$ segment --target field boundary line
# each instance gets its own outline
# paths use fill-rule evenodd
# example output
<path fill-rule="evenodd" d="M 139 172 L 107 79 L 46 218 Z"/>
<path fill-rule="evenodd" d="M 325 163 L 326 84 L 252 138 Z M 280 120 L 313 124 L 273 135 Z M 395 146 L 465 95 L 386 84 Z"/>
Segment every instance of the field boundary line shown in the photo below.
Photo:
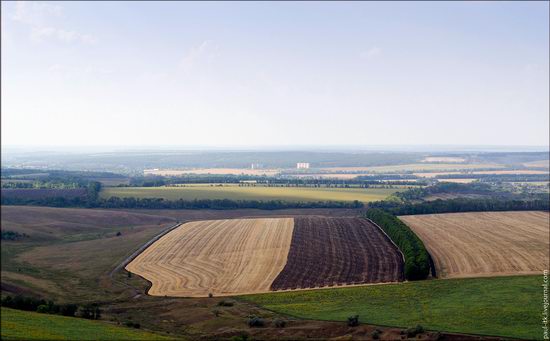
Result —
<path fill-rule="evenodd" d="M 364 217 L 362 218 L 365 219 L 371 223 L 379 229 L 389 240 L 397 249 L 401 255 L 402 257 L 403 263 L 405 263 L 405 257 L 401 250 L 400 249 L 391 238 L 387 235 L 385 231 L 373 221 L 371 219 Z"/>
<path fill-rule="evenodd" d="M 167 234 L 176 228 L 184 224 L 178 220 L 175 224 L 168 227 L 163 230 L 158 234 L 141 246 L 119 264 L 109 273 L 109 277 L 113 280 L 113 275 L 117 272 L 122 269 L 138 256 L 138 255 L 144 251 L 155 242 L 165 235 Z"/>

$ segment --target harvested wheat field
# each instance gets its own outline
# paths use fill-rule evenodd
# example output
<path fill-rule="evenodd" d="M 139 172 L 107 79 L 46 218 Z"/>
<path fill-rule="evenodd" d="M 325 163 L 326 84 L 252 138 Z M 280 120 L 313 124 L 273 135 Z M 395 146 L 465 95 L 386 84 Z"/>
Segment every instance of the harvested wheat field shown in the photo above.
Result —
<path fill-rule="evenodd" d="M 550 217 L 548 212 L 526 211 L 522 212 L 491 212 L 457 213 L 404 216 L 399 217 L 422 239 L 433 259 L 438 277 L 445 278 L 474 277 L 531 274 L 540 274 L 545 269 L 549 268 L 549 258 L 550 244 L 548 238 L 549 232 Z"/>
<path fill-rule="evenodd" d="M 270 290 L 270 285 L 285 265 L 292 238 L 293 218 L 265 218 L 263 219 L 241 219 L 200 221 L 187 223 L 164 236 L 147 249 L 127 265 L 126 269 L 153 282 L 148 294 L 160 296 L 203 297 L 211 293 L 216 296 L 266 292 Z"/>
<path fill-rule="evenodd" d="M 126 269 L 145 278 L 152 283 L 149 294 L 159 296 L 203 297 L 211 293 L 215 296 L 225 296 L 256 293 L 264 293 L 275 290 L 288 290 L 314 288 L 338 285 L 353 285 L 371 283 L 398 282 L 403 280 L 403 261 L 401 253 L 379 229 L 365 219 L 345 217 L 332 218 L 304 216 L 293 218 L 229 219 L 191 222 L 182 225 L 158 240 L 127 265 Z"/>

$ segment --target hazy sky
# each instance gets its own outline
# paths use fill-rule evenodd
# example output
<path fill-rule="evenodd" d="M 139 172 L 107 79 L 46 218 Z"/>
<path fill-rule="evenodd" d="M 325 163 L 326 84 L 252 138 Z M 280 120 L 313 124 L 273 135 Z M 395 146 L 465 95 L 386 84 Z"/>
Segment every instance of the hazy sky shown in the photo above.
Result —
<path fill-rule="evenodd" d="M 332 2 L 200 3 L 92 2 L 2 2 L 2 144 L 7 145 L 296 145 L 472 144 L 495 145 L 548 145 L 549 113 L 549 2 L 340 3 Z"/>

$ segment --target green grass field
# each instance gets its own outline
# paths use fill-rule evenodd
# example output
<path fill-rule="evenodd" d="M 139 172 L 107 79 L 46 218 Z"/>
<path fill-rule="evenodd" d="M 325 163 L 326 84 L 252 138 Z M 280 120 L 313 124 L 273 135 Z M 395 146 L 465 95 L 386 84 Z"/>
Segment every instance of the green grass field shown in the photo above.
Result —
<path fill-rule="evenodd" d="M 185 199 L 183 200 L 206 199 L 260 200 L 312 201 L 351 201 L 356 200 L 365 202 L 381 200 L 398 191 L 398 189 L 368 188 L 316 188 L 294 187 L 265 187 L 261 186 L 253 187 L 241 187 L 234 185 L 217 186 L 203 185 L 195 185 L 183 187 L 122 187 L 104 188 L 100 194 L 102 198 L 108 198 L 114 196 L 118 197 L 155 198 L 163 198 L 169 200 Z"/>
<path fill-rule="evenodd" d="M 42 314 L 5 308 L 1 308 L 1 339 L 4 340 L 168 340 L 169 338 L 159 335 L 135 329 L 131 329 L 127 327 L 118 326 L 104 322 L 87 320 L 73 317 L 67 317 L 56 315 Z"/>
<path fill-rule="evenodd" d="M 382 325 L 402 327 L 412 327 L 418 324 L 432 330 L 503 336 L 515 338 L 542 339 L 542 275 L 540 276 L 527 276 L 463 279 L 433 280 L 386 285 L 382 285 L 263 294 L 242 296 L 242 299 L 253 302 L 273 311 L 301 318 L 311 319 L 344 321 L 349 316 L 358 314 L 361 322 Z"/>

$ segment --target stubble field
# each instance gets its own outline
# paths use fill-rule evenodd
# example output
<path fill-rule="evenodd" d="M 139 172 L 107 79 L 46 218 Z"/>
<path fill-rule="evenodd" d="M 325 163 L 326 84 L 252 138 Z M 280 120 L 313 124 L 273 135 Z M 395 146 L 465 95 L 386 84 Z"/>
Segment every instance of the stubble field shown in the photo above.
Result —
<path fill-rule="evenodd" d="M 187 223 L 162 238 L 142 253 L 125 268 L 129 271 L 138 274 L 153 282 L 148 294 L 160 296 L 167 295 L 173 296 L 204 297 L 211 293 L 217 296 L 247 293 L 268 292 L 273 280 L 285 265 L 290 246 L 293 228 L 293 220 L 289 218 L 269 218 L 267 219 L 242 219 L 203 221 Z"/>
<path fill-rule="evenodd" d="M 290 218 L 235 219 L 203 221 L 187 223 L 167 234 L 148 248 L 125 267 L 128 271 L 138 274 L 152 283 L 149 294 L 159 296 L 193 297 L 220 296 L 268 292 L 274 290 L 287 290 L 387 282 L 403 281 L 403 262 L 401 253 L 377 227 L 360 218 L 297 217 Z"/>
<path fill-rule="evenodd" d="M 548 239 L 550 224 L 548 212 L 488 212 L 439 214 L 404 216 L 400 217 L 423 241 L 433 258 L 438 277 L 447 278 L 514 275 L 525 274 L 540 274 L 545 269 L 549 269 L 549 258 L 550 244 Z"/>

